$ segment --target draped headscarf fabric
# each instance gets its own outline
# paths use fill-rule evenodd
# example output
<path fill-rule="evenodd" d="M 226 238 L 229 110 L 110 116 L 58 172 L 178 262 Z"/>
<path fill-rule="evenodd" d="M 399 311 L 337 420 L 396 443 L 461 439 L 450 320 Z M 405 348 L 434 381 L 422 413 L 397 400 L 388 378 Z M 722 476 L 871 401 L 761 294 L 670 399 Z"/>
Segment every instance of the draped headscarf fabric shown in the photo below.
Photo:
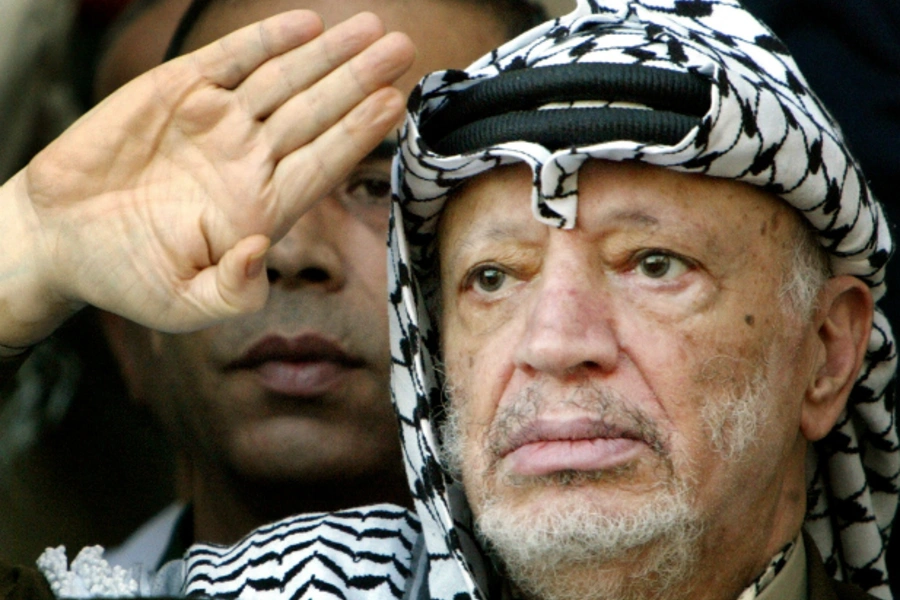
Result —
<path fill-rule="evenodd" d="M 533 172 L 532 210 L 536 219 L 553 227 L 574 227 L 577 209 L 579 167 L 588 159 L 633 160 L 681 171 L 746 182 L 781 196 L 811 224 L 828 255 L 833 274 L 851 274 L 869 284 L 876 299 L 883 295 L 885 266 L 892 249 L 888 226 L 835 122 L 810 89 L 782 43 L 735 0 L 580 0 L 575 12 L 525 33 L 464 70 L 432 73 L 414 91 L 395 169 L 397 195 L 390 241 L 392 376 L 393 395 L 401 420 L 405 456 L 430 559 L 433 597 L 448 598 L 461 591 L 477 596 L 485 592 L 484 570 L 471 537 L 470 519 L 461 488 L 439 467 L 436 418 L 445 402 L 435 364 L 439 361 L 438 334 L 429 306 L 435 292 L 434 230 L 449 191 L 468 179 L 502 164 L 525 162 Z M 808 456 L 808 511 L 805 526 L 819 547 L 831 576 L 853 582 L 877 597 L 890 598 L 885 565 L 885 547 L 896 505 L 900 457 L 893 408 L 893 383 L 896 355 L 891 329 L 878 309 L 864 365 L 843 415 L 833 430 Z M 515 139 L 495 115 L 468 115 L 452 106 L 477 96 L 491 79 L 522 79 L 516 72 L 566 69 L 575 64 L 671 73 L 705 80 L 710 88 L 706 111 L 677 141 L 652 133 L 639 140 L 602 134 L 598 144 L 581 139 L 569 146 L 520 126 L 526 137 Z M 485 134 L 460 142 L 446 142 L 447 131 L 440 121 L 448 116 Z M 543 106 L 521 105 L 512 120 L 544 119 Z M 529 85 L 544 85 L 526 77 L 515 95 L 526 97 Z M 585 105 L 599 113 L 616 105 L 594 102 Z M 556 103 L 549 110 L 581 109 Z"/>

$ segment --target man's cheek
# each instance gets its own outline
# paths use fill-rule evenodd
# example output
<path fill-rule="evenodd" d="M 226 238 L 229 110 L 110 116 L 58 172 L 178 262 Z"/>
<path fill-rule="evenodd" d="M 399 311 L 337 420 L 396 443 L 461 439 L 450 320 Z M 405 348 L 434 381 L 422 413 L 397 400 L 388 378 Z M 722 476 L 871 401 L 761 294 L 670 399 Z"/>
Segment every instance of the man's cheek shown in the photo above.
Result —
<path fill-rule="evenodd" d="M 483 348 L 479 348 L 472 344 L 459 343 L 445 345 L 443 359 L 445 370 L 447 394 L 454 398 L 454 404 L 462 414 L 480 413 L 484 403 L 482 399 L 485 395 L 490 395 L 490 365 Z"/>
<path fill-rule="evenodd" d="M 667 327 L 655 326 L 646 327 L 640 334 L 630 337 L 641 341 L 632 354 L 642 357 L 647 368 L 666 372 L 669 385 L 685 392 L 677 395 L 686 401 L 693 395 L 687 392 L 692 389 L 695 393 L 705 390 L 711 392 L 721 391 L 722 386 L 732 386 L 744 380 L 747 371 L 765 359 L 771 336 L 761 335 L 743 322 L 735 323 L 730 311 L 720 310 L 696 316 L 681 323 Z"/>

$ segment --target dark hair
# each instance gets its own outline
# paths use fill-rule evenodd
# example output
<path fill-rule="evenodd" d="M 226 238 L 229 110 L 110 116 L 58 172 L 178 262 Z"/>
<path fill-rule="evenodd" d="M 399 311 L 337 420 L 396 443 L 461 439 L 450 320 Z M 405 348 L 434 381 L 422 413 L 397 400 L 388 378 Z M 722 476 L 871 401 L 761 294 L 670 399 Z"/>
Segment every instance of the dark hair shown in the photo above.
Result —
<path fill-rule="evenodd" d="M 506 35 L 510 39 L 527 30 L 547 20 L 549 16 L 543 6 L 531 0 L 444 0 L 442 1 L 464 3 L 492 12 L 496 17 L 506 28 Z M 169 60 L 178 56 L 183 53 L 186 39 L 209 6 L 218 0 L 193 0 L 180 21 L 167 49 L 164 60 Z"/>

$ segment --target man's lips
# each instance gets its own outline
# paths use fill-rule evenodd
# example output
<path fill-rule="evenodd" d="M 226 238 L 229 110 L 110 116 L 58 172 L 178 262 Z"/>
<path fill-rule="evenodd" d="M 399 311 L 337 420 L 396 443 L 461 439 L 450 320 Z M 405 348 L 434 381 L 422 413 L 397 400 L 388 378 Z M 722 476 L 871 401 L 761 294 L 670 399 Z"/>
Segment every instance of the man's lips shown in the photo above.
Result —
<path fill-rule="evenodd" d="M 257 375 L 262 386 L 272 392 L 291 396 L 306 397 L 319 396 L 333 390 L 342 383 L 351 370 L 363 366 L 363 361 L 346 353 L 338 344 L 319 335 L 304 335 L 293 338 L 271 336 L 264 338 L 250 348 L 243 356 L 227 365 L 226 371 L 252 371 Z"/>
<path fill-rule="evenodd" d="M 506 469 L 513 474 L 523 476 L 541 476 L 564 471 L 597 471 L 608 470 L 623 466 L 653 446 L 638 433 L 598 420 L 587 418 L 565 420 L 540 420 L 518 429 L 509 436 L 504 444 L 497 448 L 497 455 Z"/>

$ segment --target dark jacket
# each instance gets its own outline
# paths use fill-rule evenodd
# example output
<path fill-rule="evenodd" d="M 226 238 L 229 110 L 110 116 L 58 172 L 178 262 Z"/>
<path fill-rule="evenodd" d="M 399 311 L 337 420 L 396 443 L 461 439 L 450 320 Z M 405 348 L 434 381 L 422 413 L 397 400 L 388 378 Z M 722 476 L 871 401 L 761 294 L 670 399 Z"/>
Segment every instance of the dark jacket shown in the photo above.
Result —
<path fill-rule="evenodd" d="M 808 600 L 875 600 L 875 598 L 855 586 L 837 581 L 828 576 L 821 557 L 815 544 L 812 539 L 805 535 L 805 542 L 807 557 Z"/>

